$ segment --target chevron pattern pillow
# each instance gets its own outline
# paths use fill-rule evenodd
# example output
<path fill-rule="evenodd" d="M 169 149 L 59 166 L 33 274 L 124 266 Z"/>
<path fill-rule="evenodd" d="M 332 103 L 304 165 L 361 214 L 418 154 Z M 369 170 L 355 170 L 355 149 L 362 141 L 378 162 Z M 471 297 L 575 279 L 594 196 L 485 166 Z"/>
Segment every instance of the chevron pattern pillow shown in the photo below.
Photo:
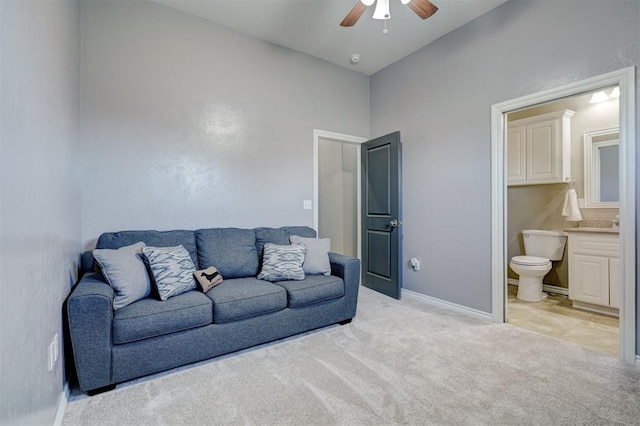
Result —
<path fill-rule="evenodd" d="M 196 284 L 193 275 L 196 269 L 188 251 L 181 245 L 173 247 L 153 247 L 147 246 L 142 248 L 143 253 L 147 259 L 157 287 L 160 299 L 164 301 L 171 297 L 196 289 Z"/>
<path fill-rule="evenodd" d="M 290 245 L 278 245 L 271 243 L 266 243 L 264 246 L 262 269 L 256 278 L 269 281 L 300 280 L 305 280 L 305 274 L 302 266 L 304 262 L 306 249 L 303 246 L 294 244 Z"/>

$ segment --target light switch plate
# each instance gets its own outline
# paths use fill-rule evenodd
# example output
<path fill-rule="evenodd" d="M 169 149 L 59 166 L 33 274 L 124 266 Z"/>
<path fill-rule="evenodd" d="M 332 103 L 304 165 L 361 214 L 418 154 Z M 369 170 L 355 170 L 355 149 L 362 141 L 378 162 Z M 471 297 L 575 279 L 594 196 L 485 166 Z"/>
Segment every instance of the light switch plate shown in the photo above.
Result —
<path fill-rule="evenodd" d="M 312 201 L 310 200 L 303 200 L 303 209 L 308 210 L 312 209 Z"/>

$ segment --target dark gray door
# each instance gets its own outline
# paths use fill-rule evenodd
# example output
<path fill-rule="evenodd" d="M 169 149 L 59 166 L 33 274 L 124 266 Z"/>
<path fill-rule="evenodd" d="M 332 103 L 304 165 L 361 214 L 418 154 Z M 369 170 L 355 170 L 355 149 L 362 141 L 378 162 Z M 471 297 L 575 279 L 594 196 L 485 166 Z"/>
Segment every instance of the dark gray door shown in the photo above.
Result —
<path fill-rule="evenodd" d="M 397 299 L 401 299 L 402 275 L 401 261 L 402 257 L 402 213 L 401 209 L 402 199 L 401 191 L 402 187 L 401 149 L 400 132 L 396 132 L 367 142 L 362 145 L 362 279 L 362 285 Z"/>

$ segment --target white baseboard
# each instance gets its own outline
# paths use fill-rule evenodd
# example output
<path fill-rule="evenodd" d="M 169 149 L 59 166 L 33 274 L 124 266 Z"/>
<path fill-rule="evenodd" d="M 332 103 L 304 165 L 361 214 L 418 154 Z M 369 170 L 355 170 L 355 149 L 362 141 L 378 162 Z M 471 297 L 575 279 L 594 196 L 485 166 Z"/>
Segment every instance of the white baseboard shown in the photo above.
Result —
<path fill-rule="evenodd" d="M 543 291 L 550 293 L 558 294 L 568 296 L 569 292 L 568 288 L 566 288 L 545 284 L 543 284 Z M 519 286 L 519 280 L 511 278 L 507 279 L 508 284 Z"/>
<path fill-rule="evenodd" d="M 70 395 L 69 384 L 67 380 L 64 385 L 63 391 L 62 391 L 58 401 L 58 407 L 56 413 L 55 419 L 53 425 L 56 426 L 61 426 L 64 416 Z"/>
<path fill-rule="evenodd" d="M 619 309 L 582 302 L 573 300 L 572 305 L 575 309 L 579 309 L 583 310 L 611 316 L 619 318 Z"/>
<path fill-rule="evenodd" d="M 438 306 L 464 314 L 469 315 L 485 320 L 492 321 L 492 317 L 491 313 L 481 311 L 461 305 L 439 299 L 435 298 L 419 293 L 410 290 L 402 289 L 402 296 L 409 296 L 432 305 Z"/>

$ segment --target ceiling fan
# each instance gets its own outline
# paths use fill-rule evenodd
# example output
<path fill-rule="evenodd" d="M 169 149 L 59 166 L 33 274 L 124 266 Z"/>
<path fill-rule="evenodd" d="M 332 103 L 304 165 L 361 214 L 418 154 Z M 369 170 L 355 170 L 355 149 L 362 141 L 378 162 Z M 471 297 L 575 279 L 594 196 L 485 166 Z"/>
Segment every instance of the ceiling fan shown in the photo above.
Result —
<path fill-rule="evenodd" d="M 439 9 L 428 0 L 401 0 L 402 4 L 406 5 L 423 20 L 429 18 Z M 346 16 L 340 24 L 340 26 L 347 27 L 353 26 L 363 14 L 367 7 L 372 5 L 376 0 L 359 0 L 350 12 Z M 372 17 L 375 19 L 390 19 L 389 4 L 389 0 L 377 0 L 375 11 Z"/>

